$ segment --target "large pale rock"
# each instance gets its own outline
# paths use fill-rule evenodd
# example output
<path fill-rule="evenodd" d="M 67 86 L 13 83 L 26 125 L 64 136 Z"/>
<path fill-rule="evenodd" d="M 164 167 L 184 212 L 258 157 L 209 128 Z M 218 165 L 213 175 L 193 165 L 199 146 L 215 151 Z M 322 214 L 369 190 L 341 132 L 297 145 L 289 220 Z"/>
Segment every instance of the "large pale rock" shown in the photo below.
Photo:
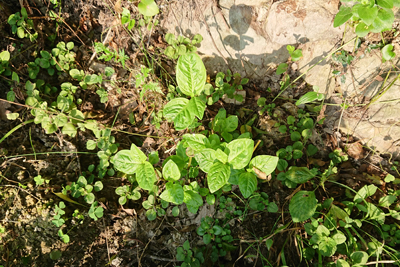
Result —
<path fill-rule="evenodd" d="M 231 70 L 253 80 L 266 80 L 270 76 L 272 68 L 288 59 L 289 55 L 284 44 L 294 44 L 300 40 L 292 39 L 285 41 L 275 41 L 268 32 L 272 30 L 269 24 L 290 29 L 301 26 L 302 31 L 301 36 L 308 40 L 336 38 L 342 30 L 332 28 L 332 21 L 326 22 L 337 9 L 337 0 L 332 0 L 327 2 L 320 0 L 294 1 L 294 3 L 298 2 L 303 11 L 299 12 L 306 17 L 300 19 L 293 15 L 291 9 L 284 9 L 278 4 L 287 2 L 279 2 L 275 3 L 271 0 L 257 0 L 253 1 L 235 0 L 219 0 L 219 9 L 215 7 L 212 0 L 196 0 L 192 1 L 182 1 L 171 3 L 169 11 L 161 21 L 161 26 L 165 28 L 167 32 L 171 32 L 177 35 L 181 34 L 190 37 L 198 33 L 202 35 L 204 39 L 198 49 L 209 73 L 215 74 L 219 71 L 227 71 L 226 59 Z M 290 21 L 278 20 L 287 10 L 296 20 Z M 322 19 L 327 34 L 317 31 L 315 27 L 322 23 L 314 19 Z M 319 11 L 322 17 L 315 16 Z M 205 17 L 208 28 L 204 22 Z M 309 8 L 310 12 L 304 10 Z"/>
<path fill-rule="evenodd" d="M 355 62 L 351 66 L 347 68 L 345 75 L 346 79 L 344 84 L 341 84 L 341 90 L 344 96 L 352 98 L 356 96 L 364 96 L 370 98 L 377 93 L 381 84 L 376 78 L 380 71 L 382 62 L 381 57 L 379 51 L 374 50 L 370 53 L 366 53 L 362 58 L 355 59 Z"/>
<path fill-rule="evenodd" d="M 268 23 L 265 24 L 266 31 L 272 42 L 275 42 L 284 45 L 290 44 L 312 42 L 324 39 L 330 39 L 341 36 L 342 30 L 337 28 L 333 28 L 333 20 L 334 16 L 338 11 L 338 1 L 314 0 L 287 0 L 285 1 L 280 1 L 273 4 L 268 16 Z"/>
<path fill-rule="evenodd" d="M 299 46 L 299 49 L 302 49 L 303 56 L 304 57 L 297 62 L 300 72 L 305 73 L 305 81 L 311 85 L 318 86 L 319 88 L 319 92 L 326 94 L 327 99 L 334 92 L 335 86 L 335 81 L 332 74 L 332 69 L 330 63 L 326 60 L 324 60 L 313 68 L 310 67 L 317 63 L 330 53 L 335 47 L 334 40 L 326 39 L 318 41 L 312 42 L 308 42 L 304 44 Z"/>

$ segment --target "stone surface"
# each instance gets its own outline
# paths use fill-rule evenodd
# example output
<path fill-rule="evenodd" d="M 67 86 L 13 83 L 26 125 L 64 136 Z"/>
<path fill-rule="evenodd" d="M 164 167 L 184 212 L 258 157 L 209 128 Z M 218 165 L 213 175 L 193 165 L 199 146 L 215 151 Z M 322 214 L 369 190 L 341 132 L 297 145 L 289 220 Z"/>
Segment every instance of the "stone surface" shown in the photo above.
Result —
<path fill-rule="evenodd" d="M 297 62 L 298 66 L 300 72 L 305 73 L 305 81 L 310 84 L 319 87 L 319 92 L 327 95 L 328 99 L 335 89 L 335 82 L 334 78 L 332 74 L 333 69 L 331 67 L 330 61 L 324 60 L 317 65 L 317 63 L 321 60 L 331 52 L 335 47 L 336 41 L 327 39 L 313 42 L 308 42 L 304 44 L 299 46 L 299 49 L 302 49 L 303 57 Z M 316 64 L 316 66 L 311 69 L 309 68 Z"/>
<path fill-rule="evenodd" d="M 342 36 L 342 31 L 337 28 L 333 28 L 332 23 L 334 16 L 338 11 L 337 6 L 337 1 L 315 0 L 288 0 L 284 1 L 275 2 L 272 6 L 268 16 L 268 22 L 265 26 L 266 31 L 272 42 L 278 43 L 282 45 L 311 42 L 338 37 Z"/>
<path fill-rule="evenodd" d="M 194 0 L 171 3 L 169 11 L 159 23 L 166 31 L 177 35 L 181 34 L 190 37 L 198 33 L 202 35 L 204 39 L 197 51 L 202 56 L 208 72 L 212 75 L 220 71 L 226 71 L 227 67 L 225 60 L 227 61 L 230 69 L 235 72 L 239 72 L 242 76 L 257 81 L 266 81 L 273 72 L 272 69 L 279 64 L 287 61 L 289 55 L 286 49 L 286 44 L 295 44 L 301 41 L 316 41 L 324 39 L 336 39 L 342 34 L 342 28 L 334 29 L 332 25 L 333 17 L 338 7 L 338 0 L 325 1 L 319 0 L 306 0 L 296 1 L 292 0 L 275 2 L 268 0 L 245 1 L 241 0 L 219 0 L 220 9 L 215 7 L 212 0 Z M 279 34 L 284 26 L 287 32 Z"/>

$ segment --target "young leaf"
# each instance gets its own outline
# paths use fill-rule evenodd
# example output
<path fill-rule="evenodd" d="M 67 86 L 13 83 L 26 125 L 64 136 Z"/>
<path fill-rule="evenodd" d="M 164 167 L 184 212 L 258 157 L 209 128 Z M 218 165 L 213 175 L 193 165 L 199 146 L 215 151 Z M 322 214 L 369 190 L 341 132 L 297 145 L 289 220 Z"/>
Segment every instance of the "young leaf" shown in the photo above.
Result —
<path fill-rule="evenodd" d="M 121 24 L 124 24 L 130 21 L 130 11 L 128 9 L 124 8 L 123 9 L 121 16 Z"/>
<path fill-rule="evenodd" d="M 334 19 L 334 27 L 338 27 L 345 23 L 347 21 L 353 16 L 352 11 L 350 7 L 345 7 L 347 6 L 342 5 L 339 10 L 339 11 L 336 15 Z"/>
<path fill-rule="evenodd" d="M 194 208 L 197 207 L 197 208 L 204 204 L 201 196 L 196 192 L 192 190 L 187 190 L 185 191 L 184 192 L 184 201 L 189 209 L 190 207 L 194 212 Z M 189 211 L 191 211 L 190 209 Z"/>
<path fill-rule="evenodd" d="M 155 0 L 141 0 L 141 1 L 138 6 L 139 11 L 142 15 L 146 16 L 151 17 L 159 13 L 159 11 L 158 7 L 154 1 Z"/>
<path fill-rule="evenodd" d="M 393 46 L 392 44 L 388 44 L 384 47 L 383 47 L 382 51 L 382 55 L 383 59 L 387 61 L 393 59 L 396 55 L 393 51 Z"/>
<path fill-rule="evenodd" d="M 276 74 L 279 75 L 285 72 L 286 72 L 286 71 L 288 68 L 288 64 L 284 63 L 281 63 L 278 67 L 276 71 Z"/>
<path fill-rule="evenodd" d="M 374 185 L 365 185 L 357 192 L 354 198 L 354 202 L 359 203 L 361 203 L 363 199 L 364 199 L 370 196 L 374 195 L 377 189 L 378 188 Z"/>
<path fill-rule="evenodd" d="M 176 70 L 176 77 L 178 85 L 181 91 L 185 94 L 192 97 L 199 95 L 203 91 L 206 81 L 206 70 L 204 65 L 199 55 L 195 53 L 189 53 L 181 56 L 178 60 Z"/>
<path fill-rule="evenodd" d="M 163 113 L 164 117 L 169 121 L 173 121 L 175 118 L 184 108 L 189 102 L 189 100 L 184 98 L 175 98 L 169 102 L 164 106 Z"/>
<path fill-rule="evenodd" d="M 257 179 L 256 177 L 253 173 L 245 172 L 246 173 L 242 173 L 239 177 L 239 188 L 244 198 L 247 198 L 252 195 L 252 194 L 257 188 Z"/>
<path fill-rule="evenodd" d="M 164 179 L 169 180 L 174 180 L 176 181 L 180 179 L 181 174 L 179 170 L 179 168 L 173 160 L 169 160 L 164 166 L 162 170 L 162 172 Z"/>
<path fill-rule="evenodd" d="M 200 169 L 206 173 L 208 173 L 216 158 L 215 154 L 215 150 L 207 148 L 205 149 L 204 149 L 200 152 L 195 154 L 195 158 L 199 165 Z"/>
<path fill-rule="evenodd" d="M 241 169 L 247 166 L 252 156 L 254 145 L 254 141 L 250 139 L 238 139 L 231 142 L 226 146 L 229 150 L 228 162 L 232 165 L 234 169 Z"/>
<path fill-rule="evenodd" d="M 310 218 L 314 215 L 317 205 L 317 201 L 314 192 L 310 191 L 300 191 L 294 195 L 291 200 L 289 206 L 289 211 L 292 217 L 293 222 L 301 222 L 306 220 Z"/>
<path fill-rule="evenodd" d="M 114 157 L 114 166 L 117 170 L 122 172 L 126 174 L 134 174 L 141 163 L 145 162 L 147 158 L 142 151 L 141 151 L 133 144 L 132 143 L 131 150 L 122 150 L 117 153 Z"/>
<path fill-rule="evenodd" d="M 193 118 L 195 116 L 199 118 L 201 120 L 203 117 L 206 105 L 205 104 L 199 97 L 194 97 L 192 98 L 191 98 L 187 106 L 188 111 L 192 114 Z"/>
<path fill-rule="evenodd" d="M 394 21 L 394 14 L 392 10 L 388 9 L 380 9 L 378 12 L 378 14 L 372 24 L 373 28 L 372 30 L 371 28 L 371 32 L 378 33 L 391 28 Z"/>
<path fill-rule="evenodd" d="M 295 183 L 300 184 L 304 183 L 309 180 L 315 177 L 316 173 L 312 172 L 306 167 L 301 167 L 291 166 L 287 172 L 286 173 L 286 178 L 291 181 Z"/>
<path fill-rule="evenodd" d="M 393 0 L 377 0 L 376 2 L 380 7 L 392 9 L 393 7 Z"/>
<path fill-rule="evenodd" d="M 224 186 L 228 181 L 230 174 L 230 166 L 219 162 L 215 162 L 211 167 L 208 174 L 207 179 L 208 186 L 212 194 Z"/>
<path fill-rule="evenodd" d="M 366 25 L 371 25 L 376 17 L 378 13 L 378 8 L 376 7 L 364 6 L 360 6 L 357 11 L 358 11 L 358 15 Z"/>
<path fill-rule="evenodd" d="M 138 183 L 140 187 L 144 189 L 149 191 L 153 189 L 153 185 L 156 180 L 155 170 L 154 169 L 152 165 L 148 162 L 144 162 L 140 164 L 139 164 L 136 171 L 137 172 L 136 177 Z"/>
<path fill-rule="evenodd" d="M 261 171 L 266 175 L 268 175 L 272 173 L 275 169 L 276 168 L 278 163 L 279 157 L 266 155 L 260 155 L 255 157 L 251 160 L 249 167 L 250 166 L 251 168 L 255 167 Z"/>
<path fill-rule="evenodd" d="M 171 202 L 178 205 L 183 203 L 184 197 L 184 192 L 182 186 L 179 184 L 173 184 L 173 182 L 169 182 L 166 184 L 166 188 L 160 196 L 160 198 L 168 202 Z M 171 162 L 173 161 L 168 161 Z"/>
<path fill-rule="evenodd" d="M 195 151 L 200 151 L 206 148 L 206 142 L 208 141 L 206 137 L 207 136 L 205 136 L 201 134 L 186 134 L 184 135 L 183 136 L 183 141 L 185 141 L 189 146 L 191 148 Z"/>

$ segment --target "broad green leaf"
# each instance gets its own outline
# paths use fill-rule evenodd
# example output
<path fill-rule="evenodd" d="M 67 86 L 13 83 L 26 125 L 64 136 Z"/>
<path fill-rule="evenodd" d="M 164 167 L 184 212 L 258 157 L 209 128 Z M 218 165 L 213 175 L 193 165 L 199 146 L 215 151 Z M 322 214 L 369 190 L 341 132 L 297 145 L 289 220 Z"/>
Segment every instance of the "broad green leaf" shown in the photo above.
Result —
<path fill-rule="evenodd" d="M 228 150 L 229 148 L 228 162 L 232 165 L 234 169 L 242 169 L 247 166 L 252 156 L 254 145 L 254 141 L 250 139 L 238 139 L 231 142 L 227 145 Z"/>
<path fill-rule="evenodd" d="M 147 158 L 142 151 L 141 151 L 133 144 L 132 143 L 131 150 L 122 150 L 117 153 L 114 157 L 114 166 L 117 170 L 122 172 L 126 174 L 134 174 L 141 163 L 145 162 Z"/>
<path fill-rule="evenodd" d="M 2 62 L 9 61 L 10 57 L 10 53 L 8 51 L 4 51 L 0 53 L 0 62 Z"/>
<path fill-rule="evenodd" d="M 266 175 L 268 175 L 272 173 L 276 168 L 278 164 L 279 158 L 280 157 L 265 155 L 261 155 L 253 158 L 250 163 L 250 168 L 255 167 L 261 171 Z"/>
<path fill-rule="evenodd" d="M 128 28 L 127 26 L 128 30 L 131 30 L 135 25 L 135 21 L 136 20 L 132 19 L 129 21 Z"/>
<path fill-rule="evenodd" d="M 70 135 L 68 136 L 74 137 L 76 135 L 77 131 L 77 130 L 73 124 L 72 123 L 68 123 L 64 125 L 62 129 L 62 133 L 65 134 Z"/>
<path fill-rule="evenodd" d="M 375 220 L 380 224 L 384 224 L 385 220 L 385 213 L 377 207 L 374 205 L 368 202 L 367 201 L 366 205 L 368 213 L 369 219 L 374 220 Z"/>
<path fill-rule="evenodd" d="M 336 249 L 337 245 L 334 239 L 333 239 L 329 237 L 326 236 L 322 237 L 318 245 L 318 248 L 322 256 L 331 257 L 336 251 Z"/>
<path fill-rule="evenodd" d="M 173 182 L 168 182 L 166 185 L 166 189 L 164 190 L 160 196 L 160 198 L 168 202 L 170 202 L 178 205 L 183 203 L 184 197 L 184 192 L 182 186 L 179 184 L 173 184 Z"/>
<path fill-rule="evenodd" d="M 230 174 L 230 166 L 219 162 L 215 162 L 211 167 L 207 176 L 207 182 L 211 193 L 215 192 L 224 186 L 228 181 Z"/>
<path fill-rule="evenodd" d="M 236 116 L 230 116 L 224 120 L 223 127 L 223 132 L 232 132 L 236 130 L 238 126 L 238 117 Z"/>
<path fill-rule="evenodd" d="M 393 51 L 393 46 L 392 44 L 388 44 L 384 46 L 382 50 L 382 58 L 387 61 L 393 59 L 396 55 Z"/>
<path fill-rule="evenodd" d="M 206 148 L 206 142 L 208 141 L 206 137 L 207 136 L 205 136 L 201 134 L 186 134 L 184 135 L 183 136 L 183 141 L 185 141 L 189 146 L 191 148 L 195 151 L 200 151 Z"/>
<path fill-rule="evenodd" d="M 181 176 L 179 168 L 176 163 L 172 160 L 169 160 L 164 166 L 162 170 L 162 172 L 164 179 L 168 180 L 172 180 L 171 179 L 176 181 L 180 179 Z"/>
<path fill-rule="evenodd" d="M 365 185 L 357 192 L 354 198 L 354 200 L 357 204 L 358 203 L 362 202 L 362 200 L 370 196 L 374 195 L 377 189 L 378 188 L 374 185 Z"/>
<path fill-rule="evenodd" d="M 291 181 L 295 183 L 300 184 L 304 183 L 309 180 L 315 177 L 316 173 L 312 172 L 306 167 L 301 167 L 291 166 L 287 172 L 286 173 L 286 178 Z"/>
<path fill-rule="evenodd" d="M 175 118 L 184 108 L 189 102 L 190 101 L 184 98 L 175 98 L 169 102 L 164 106 L 163 113 L 164 117 L 169 121 L 173 121 Z"/>
<path fill-rule="evenodd" d="M 140 187 L 144 189 L 149 191 L 153 189 L 154 181 L 155 183 L 156 179 L 155 171 L 152 165 L 148 162 L 144 162 L 140 164 L 139 164 L 136 171 L 136 179 Z"/>
<path fill-rule="evenodd" d="M 17 30 L 17 36 L 22 39 L 23 38 L 25 37 L 25 32 L 23 28 L 22 27 L 18 27 Z"/>
<path fill-rule="evenodd" d="M 353 16 L 352 11 L 350 7 L 345 7 L 347 6 L 342 5 L 339 10 L 339 11 L 336 15 L 334 19 L 334 27 L 338 27 L 345 23 L 347 21 Z"/>
<path fill-rule="evenodd" d="M 357 9 L 358 15 L 366 25 L 371 25 L 376 17 L 378 13 L 378 9 L 377 7 L 363 6 L 362 6 Z"/>
<path fill-rule="evenodd" d="M 282 63 L 277 67 L 276 74 L 279 75 L 287 71 L 288 67 L 288 64 L 286 63 Z"/>
<path fill-rule="evenodd" d="M 373 28 L 372 30 L 371 28 L 371 32 L 377 33 L 381 32 L 385 30 L 391 29 L 392 25 L 394 21 L 394 14 L 392 10 L 388 9 L 380 9 L 376 18 L 375 19 L 372 24 Z"/>
<path fill-rule="evenodd" d="M 318 99 L 318 93 L 316 92 L 307 92 L 306 94 L 301 97 L 300 98 L 296 103 L 297 106 L 302 104 L 306 104 L 314 101 Z"/>
<path fill-rule="evenodd" d="M 195 158 L 199 165 L 200 169 L 206 173 L 208 173 L 216 158 L 215 155 L 215 150 L 208 148 L 201 150 L 200 152 L 195 154 Z"/>
<path fill-rule="evenodd" d="M 188 205 L 194 207 L 199 207 L 204 204 L 203 203 L 202 197 L 196 192 L 192 190 L 188 190 L 184 191 L 184 202 Z"/>
<path fill-rule="evenodd" d="M 200 120 L 204 118 L 203 117 L 206 105 L 205 104 L 199 97 L 194 97 L 192 98 L 191 98 L 188 105 L 187 104 L 187 108 L 192 115 L 198 117 Z"/>
<path fill-rule="evenodd" d="M 239 188 L 244 198 L 247 198 L 252 195 L 252 194 L 257 188 L 257 179 L 256 177 L 253 173 L 245 172 L 246 173 L 242 173 L 239 177 Z"/>
<path fill-rule="evenodd" d="M 371 25 L 367 26 L 364 22 L 360 22 L 357 26 L 355 30 L 356 34 L 360 37 L 364 37 L 372 30 L 373 26 Z"/>
<path fill-rule="evenodd" d="M 178 85 L 181 91 L 185 94 L 192 97 L 199 95 L 203 90 L 205 85 L 206 79 L 206 70 L 204 65 L 199 55 L 195 53 L 189 53 L 181 56 L 178 60 L 176 70 L 176 77 Z"/>
<path fill-rule="evenodd" d="M 392 195 L 388 195 L 383 197 L 379 200 L 379 205 L 383 207 L 388 207 L 392 204 L 397 200 L 397 197 Z"/>
<path fill-rule="evenodd" d="M 157 4 L 153 1 L 155 0 L 141 0 L 141 1 L 138 6 L 139 11 L 142 15 L 151 17 L 159 13 L 159 10 Z"/>
<path fill-rule="evenodd" d="M 333 236 L 332 234 L 332 237 L 338 245 L 343 243 L 345 242 L 347 238 L 346 239 L 346 235 L 344 235 L 341 231 L 337 231 Z"/>
<path fill-rule="evenodd" d="M 302 222 L 312 217 L 314 214 L 317 207 L 317 201 L 314 192 L 310 191 L 300 191 L 294 195 L 291 200 L 289 206 L 289 211 L 292 217 L 293 222 Z"/>
<path fill-rule="evenodd" d="M 215 158 L 221 162 L 221 163 L 226 164 L 228 160 L 228 155 L 220 149 L 217 149 L 215 152 Z"/>
<path fill-rule="evenodd" d="M 393 4 L 393 0 L 376 0 L 376 4 L 380 6 L 381 7 L 385 8 L 389 8 L 389 9 L 393 8 L 394 2 Z"/>
<path fill-rule="evenodd" d="M 346 262 L 346 261 L 342 259 L 338 259 L 336 263 L 336 267 L 350 267 L 350 264 Z"/>
<path fill-rule="evenodd" d="M 353 263 L 353 266 L 357 266 L 355 265 L 361 266 L 366 263 L 367 263 L 368 259 L 368 254 L 366 252 L 362 251 L 356 251 L 351 254 L 350 257 Z"/>

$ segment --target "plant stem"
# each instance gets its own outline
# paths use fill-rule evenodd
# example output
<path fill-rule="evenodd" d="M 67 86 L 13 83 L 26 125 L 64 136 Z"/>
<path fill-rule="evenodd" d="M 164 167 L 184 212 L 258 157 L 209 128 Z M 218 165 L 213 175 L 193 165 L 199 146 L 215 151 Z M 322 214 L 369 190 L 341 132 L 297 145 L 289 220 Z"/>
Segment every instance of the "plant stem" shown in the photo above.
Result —
<path fill-rule="evenodd" d="M 0 144 L 9 136 L 17 130 L 22 127 L 30 123 L 34 122 L 34 119 L 33 119 L 23 122 L 12 129 L 6 134 L 3 137 L 0 141 Z"/>

